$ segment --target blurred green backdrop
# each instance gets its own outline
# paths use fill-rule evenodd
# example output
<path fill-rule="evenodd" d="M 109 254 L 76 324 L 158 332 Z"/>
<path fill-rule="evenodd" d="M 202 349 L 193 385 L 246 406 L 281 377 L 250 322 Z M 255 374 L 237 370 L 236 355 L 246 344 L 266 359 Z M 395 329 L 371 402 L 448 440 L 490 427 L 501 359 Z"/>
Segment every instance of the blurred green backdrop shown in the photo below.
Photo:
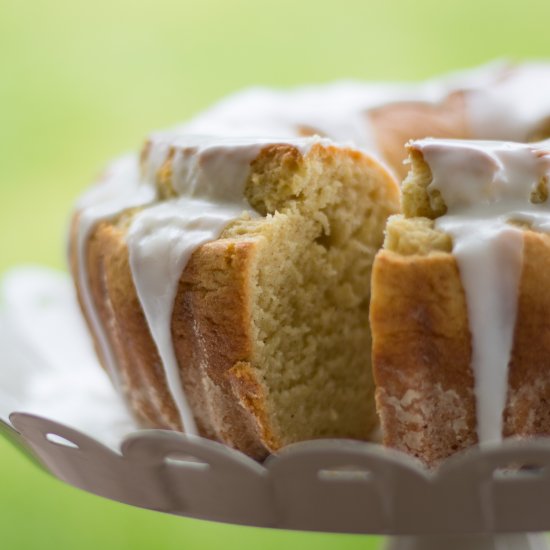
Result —
<path fill-rule="evenodd" d="M 526 58 L 550 56 L 548 34 L 549 0 L 498 1 L 494 0 L 463 0 L 451 3 L 438 0 L 342 0 L 335 2 L 284 0 L 265 2 L 258 0 L 141 0 L 0 0 L 0 271 L 25 261 L 64 268 L 64 231 L 72 202 L 108 158 L 138 146 L 146 132 L 181 121 L 225 94 L 252 84 L 284 86 L 342 78 L 379 79 L 418 79 L 446 70 L 477 64 L 498 57 Z M 57 549 L 224 548 L 230 549 L 275 548 L 357 549 L 378 548 L 381 539 L 374 537 L 342 536 L 265 531 L 193 521 L 135 509 L 84 494 L 41 474 L 2 440 L 0 444 L 0 548 L 13 549 L 53 548 Z"/>

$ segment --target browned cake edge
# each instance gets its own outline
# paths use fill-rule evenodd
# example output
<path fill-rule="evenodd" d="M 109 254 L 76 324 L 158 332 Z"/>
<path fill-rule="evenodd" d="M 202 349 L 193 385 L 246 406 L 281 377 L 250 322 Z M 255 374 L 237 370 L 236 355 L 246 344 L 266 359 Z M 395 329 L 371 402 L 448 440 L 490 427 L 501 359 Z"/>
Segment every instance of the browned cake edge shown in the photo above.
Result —
<path fill-rule="evenodd" d="M 452 254 L 444 252 L 405 256 L 383 249 L 377 255 L 373 269 L 371 311 L 371 328 L 373 335 L 373 364 L 378 412 L 381 420 L 385 444 L 413 455 L 430 465 L 436 465 L 443 459 L 477 442 L 476 427 L 474 381 L 471 369 L 471 344 L 465 295 L 456 261 Z M 550 235 L 525 230 L 524 235 L 524 260 L 520 282 L 514 344 L 509 367 L 509 386 L 504 419 L 504 436 L 531 436 L 550 435 L 550 294 L 540 290 L 546 288 L 550 278 Z"/>
<path fill-rule="evenodd" d="M 438 253 L 427 256 L 403 256 L 383 249 L 377 256 L 373 269 L 371 311 L 370 316 L 373 339 L 373 368 L 376 387 L 376 398 L 385 444 L 413 455 L 429 463 L 433 463 L 475 442 L 475 405 L 473 391 L 473 378 L 470 366 L 471 349 L 465 298 L 455 260 L 451 254 Z"/>
<path fill-rule="evenodd" d="M 262 388 L 253 378 L 248 367 L 251 349 L 249 329 L 250 304 L 247 274 L 254 257 L 255 242 L 223 240 L 205 244 L 195 251 L 181 276 L 172 317 L 172 335 L 183 383 L 200 435 L 225 442 L 258 459 L 268 454 L 263 440 L 270 441 L 272 447 L 278 447 L 267 426 L 263 423 Z M 182 429 L 179 415 L 166 383 L 160 359 L 145 318 L 133 283 L 123 231 L 108 222 L 103 222 L 93 232 L 88 245 L 88 273 L 91 292 L 103 326 L 108 328 L 107 335 L 116 360 L 124 395 L 133 413 L 146 426 L 178 430 Z M 258 399 L 244 401 L 242 388 L 246 385 L 248 396 L 256 395 Z M 72 251 L 72 268 L 77 282 L 78 275 Z M 104 366 L 106 361 L 98 354 Z M 76 240 L 73 234 L 73 248 Z"/>

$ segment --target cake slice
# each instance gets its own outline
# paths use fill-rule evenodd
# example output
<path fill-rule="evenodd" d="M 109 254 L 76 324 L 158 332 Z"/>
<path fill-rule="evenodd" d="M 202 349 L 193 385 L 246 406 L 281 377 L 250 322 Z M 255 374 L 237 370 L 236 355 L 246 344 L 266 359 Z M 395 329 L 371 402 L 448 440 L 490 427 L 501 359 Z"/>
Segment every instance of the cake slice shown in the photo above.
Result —
<path fill-rule="evenodd" d="M 389 218 L 384 245 L 374 261 L 370 323 L 373 335 L 373 361 L 377 403 L 385 444 L 416 456 L 431 465 L 478 442 L 482 444 L 498 442 L 502 437 L 550 435 L 550 293 L 548 289 L 550 264 L 550 211 L 547 199 L 550 168 L 550 143 L 525 144 L 428 139 L 409 143 L 410 171 L 402 186 L 403 214 Z"/>
<path fill-rule="evenodd" d="M 286 140 L 257 140 L 246 138 L 199 138 L 164 134 L 153 136 L 143 148 L 140 165 L 134 156 L 117 163 L 80 203 L 73 220 L 71 235 L 71 263 L 77 291 L 101 360 L 142 425 L 198 434 L 227 444 L 259 459 L 292 442 L 323 437 L 367 438 L 377 423 L 370 357 L 369 305 L 371 268 L 374 256 L 382 244 L 386 218 L 399 210 L 398 184 L 381 164 L 360 151 L 315 137 Z"/>

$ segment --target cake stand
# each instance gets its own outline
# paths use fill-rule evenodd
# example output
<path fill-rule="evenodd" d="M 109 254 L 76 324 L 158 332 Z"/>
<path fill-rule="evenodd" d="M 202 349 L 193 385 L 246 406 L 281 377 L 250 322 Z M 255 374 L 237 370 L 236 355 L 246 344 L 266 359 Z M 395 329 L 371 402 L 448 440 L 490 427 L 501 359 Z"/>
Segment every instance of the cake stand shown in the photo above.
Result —
<path fill-rule="evenodd" d="M 508 440 L 501 444 L 470 449 L 451 458 L 434 472 L 412 458 L 374 443 L 345 440 L 318 440 L 291 445 L 261 464 L 237 451 L 205 439 L 162 430 L 137 430 L 95 359 L 86 331 L 82 326 L 67 276 L 41 269 L 19 270 L 6 276 L 0 285 L 3 306 L 0 310 L 0 432 L 39 467 L 60 480 L 88 492 L 134 506 L 187 517 L 259 527 L 326 532 L 387 535 L 391 550 L 547 550 L 543 535 L 536 534 L 550 529 L 550 439 Z"/>
<path fill-rule="evenodd" d="M 313 531 L 391 535 L 388 545 L 392 550 L 476 549 L 522 549 L 541 550 L 547 548 L 543 536 L 531 533 L 550 529 L 550 440 L 512 441 L 490 448 L 472 450 L 447 461 L 437 472 L 430 472 L 409 457 L 374 444 L 340 440 L 321 440 L 291 445 L 261 465 L 241 453 L 214 442 L 173 432 L 156 430 L 140 431 L 124 439 L 119 453 L 83 433 L 48 419 L 24 413 L 12 413 L 11 424 L 1 423 L 1 432 L 33 461 L 62 481 L 97 495 L 139 507 L 182 516 L 250 526 Z"/>

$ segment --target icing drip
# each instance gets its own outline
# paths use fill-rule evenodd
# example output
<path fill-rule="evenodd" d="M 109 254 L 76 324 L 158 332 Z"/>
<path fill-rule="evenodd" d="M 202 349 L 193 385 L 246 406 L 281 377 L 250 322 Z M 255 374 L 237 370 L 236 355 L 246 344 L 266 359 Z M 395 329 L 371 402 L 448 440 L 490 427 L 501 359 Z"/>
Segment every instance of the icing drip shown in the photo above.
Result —
<path fill-rule="evenodd" d="M 180 278 L 191 255 L 201 244 L 218 239 L 226 226 L 247 211 L 249 216 L 257 216 L 244 198 L 244 189 L 250 169 L 250 164 L 265 146 L 282 142 L 277 140 L 258 138 L 239 139 L 211 138 L 165 134 L 158 134 L 151 137 L 144 169 L 145 177 L 154 177 L 171 154 L 172 167 L 171 187 L 176 197 L 140 211 L 133 220 L 127 238 L 133 280 L 152 336 L 157 347 L 168 386 L 180 414 L 185 432 L 189 434 L 197 434 L 195 422 L 182 386 L 180 370 L 173 346 L 171 326 L 173 308 Z M 305 155 L 314 143 L 333 145 L 329 140 L 315 137 L 283 141 L 296 147 Z"/>
<path fill-rule="evenodd" d="M 547 202 L 536 204 L 530 202 L 531 195 L 550 172 L 550 142 L 529 145 L 500 142 L 437 140 L 428 139 L 415 142 L 410 146 L 420 151 L 431 170 L 433 178 L 427 190 L 440 192 L 447 207 L 447 214 L 436 219 L 436 227 L 453 236 L 453 252 L 458 264 L 466 298 L 472 345 L 472 368 L 475 380 L 476 409 L 478 437 L 480 444 L 502 440 L 503 414 L 506 404 L 508 377 L 508 366 L 513 345 L 519 287 L 523 257 L 523 236 L 521 230 L 508 222 L 517 221 L 531 223 L 535 229 L 550 230 L 550 208 Z"/>
<path fill-rule="evenodd" d="M 232 220 L 240 216 L 247 206 L 242 201 L 217 205 L 206 200 L 190 199 L 185 198 L 158 204 L 140 213 L 133 222 L 126 238 L 130 254 L 130 264 L 136 289 L 152 336 L 157 348 L 170 392 L 178 409 L 186 433 L 196 433 L 195 422 L 183 390 L 177 361 L 172 341 L 171 320 L 180 277 L 193 251 L 201 245 L 218 238 L 226 225 Z"/>
<path fill-rule="evenodd" d="M 93 330 L 107 369 L 114 384 L 120 387 L 121 383 L 113 353 L 108 338 L 101 322 L 91 294 L 86 255 L 88 240 L 93 229 L 102 221 L 114 217 L 125 209 L 145 204 L 152 201 L 154 197 L 154 189 L 140 182 L 138 160 L 136 155 L 128 155 L 116 161 L 109 166 L 100 182 L 93 186 L 82 196 L 76 206 L 79 211 L 77 233 L 77 256 L 78 278 L 83 307 Z"/>
<path fill-rule="evenodd" d="M 507 368 L 513 342 L 517 302 L 509 298 L 516 297 L 521 271 L 523 241 L 521 231 L 498 221 L 488 221 L 465 218 L 459 219 L 446 219 L 438 224 L 439 228 L 451 234 L 455 240 L 453 252 L 458 262 L 462 282 L 467 296 L 468 316 L 472 341 L 472 365 L 475 382 L 477 427 L 478 439 L 480 443 L 500 441 L 502 432 L 502 414 L 505 407 L 507 391 Z"/>

